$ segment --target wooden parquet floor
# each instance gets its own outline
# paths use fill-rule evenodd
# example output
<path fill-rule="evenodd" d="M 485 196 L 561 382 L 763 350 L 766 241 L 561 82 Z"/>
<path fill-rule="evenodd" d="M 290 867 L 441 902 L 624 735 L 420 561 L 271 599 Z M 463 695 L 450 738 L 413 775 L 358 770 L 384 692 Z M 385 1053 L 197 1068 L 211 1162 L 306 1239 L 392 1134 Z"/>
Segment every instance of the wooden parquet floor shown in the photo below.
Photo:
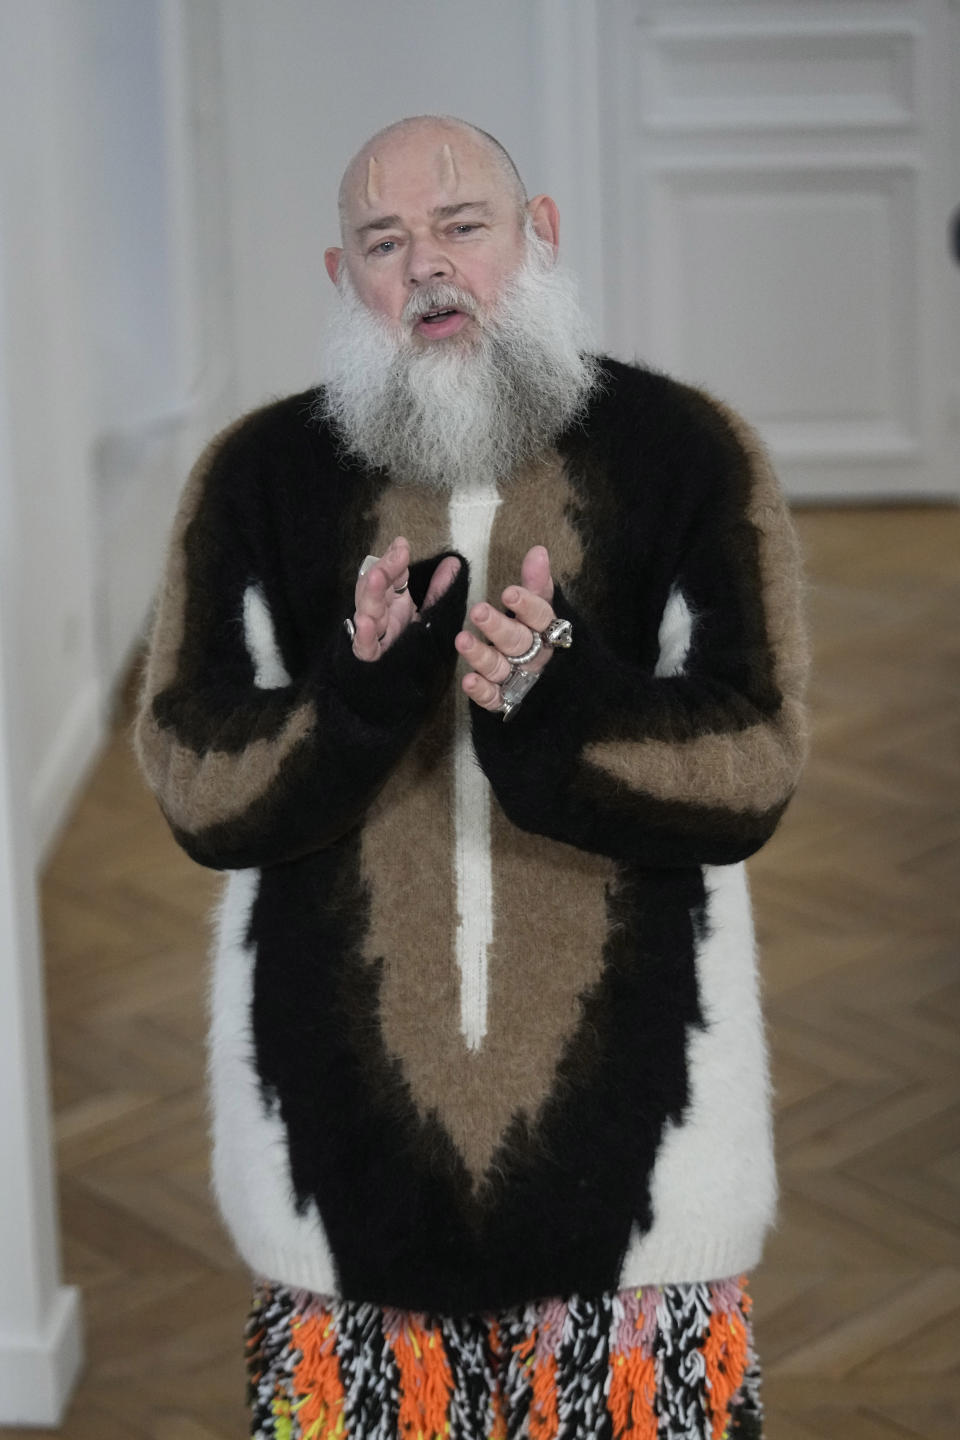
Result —
<path fill-rule="evenodd" d="M 751 864 L 773 1042 L 783 1217 L 753 1284 L 758 1340 L 766 1366 L 767 1440 L 951 1440 L 960 1435 L 960 1077 L 957 1037 L 960 996 L 957 900 L 960 854 L 958 703 L 960 699 L 960 512 L 918 509 L 807 511 L 798 517 L 808 556 L 815 649 L 815 748 L 806 780 L 777 837 Z M 246 1433 L 240 1336 L 249 1288 L 208 1200 L 202 1058 L 205 922 L 218 882 L 179 854 L 136 775 L 122 730 L 100 763 L 44 878 L 44 899 L 53 1077 L 66 1277 L 84 1288 L 90 1360 L 62 1432 L 74 1440 L 237 1440 Z M 60 1432 L 5 1431 L 24 1440 Z"/>

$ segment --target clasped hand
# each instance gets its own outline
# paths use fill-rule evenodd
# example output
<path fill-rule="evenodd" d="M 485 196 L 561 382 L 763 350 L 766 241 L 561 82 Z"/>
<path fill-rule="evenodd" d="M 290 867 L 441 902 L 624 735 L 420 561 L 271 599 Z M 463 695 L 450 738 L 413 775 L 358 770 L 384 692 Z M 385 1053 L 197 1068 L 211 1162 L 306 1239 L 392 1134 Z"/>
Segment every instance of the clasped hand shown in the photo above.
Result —
<path fill-rule="evenodd" d="M 509 586 L 502 593 L 503 608 L 512 612 L 512 617 L 485 600 L 471 607 L 468 618 L 480 635 L 464 630 L 457 634 L 454 645 L 470 667 L 462 682 L 462 689 L 473 702 L 485 709 L 498 712 L 502 705 L 501 687 L 512 672 L 511 656 L 523 654 L 531 647 L 533 633 L 543 631 L 555 617 L 551 604 L 554 591 L 548 551 L 540 545 L 529 548 L 522 561 L 520 583 Z M 374 662 L 385 652 L 409 624 L 421 618 L 407 588 L 410 554 L 408 542 L 403 536 L 395 538 L 379 561 L 358 578 L 356 586 L 353 649 L 358 659 Z M 445 593 L 459 571 L 459 560 L 449 555 L 438 564 L 430 580 L 423 606 L 425 610 Z M 546 645 L 524 670 L 539 672 L 551 659 L 554 650 Z"/>

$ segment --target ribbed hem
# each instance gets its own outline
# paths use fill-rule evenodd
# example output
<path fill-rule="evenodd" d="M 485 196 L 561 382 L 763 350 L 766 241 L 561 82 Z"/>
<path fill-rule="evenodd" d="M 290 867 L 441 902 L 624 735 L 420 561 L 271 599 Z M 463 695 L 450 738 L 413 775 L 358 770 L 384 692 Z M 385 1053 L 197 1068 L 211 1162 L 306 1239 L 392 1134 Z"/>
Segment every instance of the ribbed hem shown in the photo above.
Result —
<path fill-rule="evenodd" d="M 714 1281 L 752 1271 L 761 1259 L 765 1236 L 765 1228 L 759 1232 L 739 1233 L 725 1236 L 689 1237 L 680 1245 L 662 1245 L 648 1249 L 646 1245 L 638 1247 L 635 1256 L 628 1255 L 615 1288 L 619 1290 L 647 1285 L 690 1284 Z"/>
<path fill-rule="evenodd" d="M 753 1232 L 706 1237 L 698 1241 L 689 1237 L 680 1245 L 669 1247 L 665 1244 L 649 1251 L 645 1246 L 632 1263 L 629 1256 L 618 1277 L 612 1277 L 610 1289 L 616 1291 L 649 1285 L 675 1285 L 705 1283 L 749 1272 L 760 1262 L 765 1235 Z M 265 1242 L 243 1246 L 240 1253 L 256 1277 L 335 1299 L 372 1300 L 369 1296 L 343 1296 L 339 1290 L 332 1261 L 328 1253 L 309 1252 L 275 1246 Z M 421 1307 L 424 1311 L 432 1311 L 431 1297 L 425 1294 Z M 533 1301 L 544 1297 L 528 1297 Z"/>
<path fill-rule="evenodd" d="M 256 1279 L 278 1282 L 293 1289 L 304 1289 L 319 1295 L 341 1298 L 334 1266 L 328 1250 L 307 1252 L 289 1248 L 278 1247 L 267 1242 L 260 1243 L 252 1242 L 237 1247 Z"/>

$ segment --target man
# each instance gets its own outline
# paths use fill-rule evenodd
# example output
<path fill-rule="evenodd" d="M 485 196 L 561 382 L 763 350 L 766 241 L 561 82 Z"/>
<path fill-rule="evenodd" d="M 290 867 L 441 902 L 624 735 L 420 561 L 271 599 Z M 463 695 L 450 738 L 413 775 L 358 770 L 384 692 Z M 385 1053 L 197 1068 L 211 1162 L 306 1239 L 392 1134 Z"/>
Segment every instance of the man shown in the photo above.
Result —
<path fill-rule="evenodd" d="M 530 199 L 498 142 L 458 120 L 419 116 L 378 133 L 348 165 L 341 191 L 342 245 L 325 256 L 343 303 L 328 341 L 324 387 L 248 415 L 212 444 L 183 494 L 153 640 L 137 741 L 144 767 L 178 839 L 199 862 L 232 870 L 220 918 L 210 1047 L 217 1197 L 239 1249 L 260 1279 L 248 1334 L 254 1433 L 261 1436 L 757 1436 L 761 1421 L 743 1272 L 755 1263 L 775 1204 L 766 1071 L 743 862 L 773 831 L 802 765 L 804 648 L 793 532 L 763 452 L 741 419 L 708 397 L 652 372 L 588 355 L 571 285 L 556 267 L 557 208 L 546 195 Z"/>

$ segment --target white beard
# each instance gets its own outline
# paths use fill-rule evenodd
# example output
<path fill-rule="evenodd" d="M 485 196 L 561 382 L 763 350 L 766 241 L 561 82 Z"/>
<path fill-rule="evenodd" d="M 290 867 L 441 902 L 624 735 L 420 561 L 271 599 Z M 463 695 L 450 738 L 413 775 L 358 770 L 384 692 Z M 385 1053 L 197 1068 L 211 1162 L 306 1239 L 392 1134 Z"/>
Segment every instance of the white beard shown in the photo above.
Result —
<path fill-rule="evenodd" d="M 563 429 L 579 416 L 598 384 L 598 362 L 587 351 L 587 329 L 572 278 L 554 264 L 553 251 L 528 228 L 526 256 L 494 308 L 482 310 L 468 293 L 448 284 L 421 286 L 408 303 L 399 326 L 376 315 L 360 301 L 344 268 L 338 283 L 342 303 L 327 330 L 322 351 L 323 388 L 318 395 L 318 413 L 337 427 L 345 449 L 373 468 L 383 468 L 399 483 L 421 482 L 436 488 L 459 488 L 508 477 L 518 466 L 546 452 Z M 413 338 L 412 325 L 426 310 L 455 307 L 472 314 L 470 338 L 420 342 Z"/>

